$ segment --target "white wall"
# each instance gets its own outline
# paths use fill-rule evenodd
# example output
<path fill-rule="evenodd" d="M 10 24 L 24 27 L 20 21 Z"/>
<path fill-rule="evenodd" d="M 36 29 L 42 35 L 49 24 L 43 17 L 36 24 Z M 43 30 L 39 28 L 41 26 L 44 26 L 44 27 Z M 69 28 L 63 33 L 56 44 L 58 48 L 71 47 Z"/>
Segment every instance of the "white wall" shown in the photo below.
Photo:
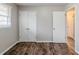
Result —
<path fill-rule="evenodd" d="M 75 27 L 75 48 L 78 53 L 79 53 L 79 4 L 76 4 L 76 14 Z"/>
<path fill-rule="evenodd" d="M 9 28 L 0 28 L 0 53 L 7 49 L 8 47 L 15 43 L 18 39 L 18 29 L 17 25 L 18 27 L 17 22 L 17 9 L 16 5 L 12 4 L 6 4 L 4 5 L 8 5 L 12 7 L 11 16 L 11 27 Z"/>
<path fill-rule="evenodd" d="M 36 11 L 37 13 L 37 40 L 40 41 L 52 41 L 53 37 L 52 39 L 53 34 L 53 30 L 52 25 L 53 25 L 52 20 L 52 12 L 55 11 L 63 11 L 64 10 L 64 6 L 26 6 L 28 7 L 24 6 L 20 6 L 19 9 L 19 11 L 25 11 L 23 10 L 28 11 Z"/>
<path fill-rule="evenodd" d="M 79 53 L 79 4 L 77 3 L 73 4 L 69 4 L 66 6 L 66 10 L 69 8 L 74 6 L 76 8 L 76 12 L 75 23 L 75 51 Z"/>

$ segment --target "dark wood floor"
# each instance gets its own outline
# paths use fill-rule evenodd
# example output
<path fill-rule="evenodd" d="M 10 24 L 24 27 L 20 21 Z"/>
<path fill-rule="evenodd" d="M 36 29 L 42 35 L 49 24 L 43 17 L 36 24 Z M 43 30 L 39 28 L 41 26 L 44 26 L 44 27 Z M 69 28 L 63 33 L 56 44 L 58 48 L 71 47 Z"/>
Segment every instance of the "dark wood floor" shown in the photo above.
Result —
<path fill-rule="evenodd" d="M 3 54 L 6 55 L 76 55 L 75 51 L 74 53 L 74 50 L 72 54 L 68 49 L 67 44 L 63 43 L 43 43 L 29 42 L 21 42 L 19 43 L 18 43 L 14 46 L 8 51 L 5 53 Z"/>

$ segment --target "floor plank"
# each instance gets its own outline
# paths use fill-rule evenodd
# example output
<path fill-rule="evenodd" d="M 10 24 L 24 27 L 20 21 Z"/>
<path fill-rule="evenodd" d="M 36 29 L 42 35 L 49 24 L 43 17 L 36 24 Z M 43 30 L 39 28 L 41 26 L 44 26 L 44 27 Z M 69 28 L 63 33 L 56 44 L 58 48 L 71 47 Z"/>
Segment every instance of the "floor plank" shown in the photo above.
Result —
<path fill-rule="evenodd" d="M 18 43 L 5 53 L 3 54 L 6 55 L 76 55 L 76 54 L 74 51 L 73 53 L 69 52 L 68 48 L 66 43 L 43 43 L 29 42 L 22 42 Z"/>

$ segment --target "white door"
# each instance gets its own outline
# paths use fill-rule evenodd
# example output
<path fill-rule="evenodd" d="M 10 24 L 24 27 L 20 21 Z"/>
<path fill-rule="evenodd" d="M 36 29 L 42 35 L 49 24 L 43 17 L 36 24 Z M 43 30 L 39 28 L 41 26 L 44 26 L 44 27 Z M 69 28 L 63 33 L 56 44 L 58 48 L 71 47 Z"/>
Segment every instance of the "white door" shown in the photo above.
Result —
<path fill-rule="evenodd" d="M 19 14 L 19 31 L 20 35 L 19 33 L 19 39 L 22 41 L 35 41 L 36 39 L 36 12 L 30 11 L 20 11 Z"/>
<path fill-rule="evenodd" d="M 59 43 L 63 43 L 66 42 L 65 36 L 66 38 L 65 33 L 66 35 L 65 30 L 65 12 L 61 11 L 57 11 L 53 12 L 53 42 Z"/>

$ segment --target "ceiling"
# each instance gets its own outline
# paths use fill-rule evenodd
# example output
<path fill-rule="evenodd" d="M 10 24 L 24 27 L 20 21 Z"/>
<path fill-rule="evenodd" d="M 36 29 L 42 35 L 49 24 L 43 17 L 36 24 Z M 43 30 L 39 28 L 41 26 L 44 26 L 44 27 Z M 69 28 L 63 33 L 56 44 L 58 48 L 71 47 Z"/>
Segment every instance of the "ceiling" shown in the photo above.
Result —
<path fill-rule="evenodd" d="M 68 4 L 66 3 L 16 3 L 16 5 L 23 6 L 64 6 Z"/>

